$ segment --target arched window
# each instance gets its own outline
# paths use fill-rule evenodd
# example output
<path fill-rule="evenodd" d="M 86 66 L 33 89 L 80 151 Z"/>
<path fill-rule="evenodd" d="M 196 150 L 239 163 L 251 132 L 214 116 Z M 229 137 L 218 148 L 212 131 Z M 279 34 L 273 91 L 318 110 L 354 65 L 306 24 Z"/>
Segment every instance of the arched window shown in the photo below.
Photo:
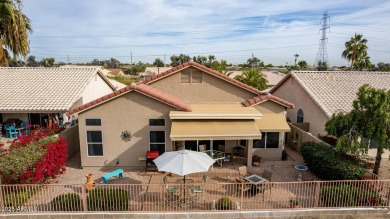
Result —
<path fill-rule="evenodd" d="M 297 123 L 303 123 L 304 119 L 304 114 L 302 109 L 299 109 L 297 113 Z"/>

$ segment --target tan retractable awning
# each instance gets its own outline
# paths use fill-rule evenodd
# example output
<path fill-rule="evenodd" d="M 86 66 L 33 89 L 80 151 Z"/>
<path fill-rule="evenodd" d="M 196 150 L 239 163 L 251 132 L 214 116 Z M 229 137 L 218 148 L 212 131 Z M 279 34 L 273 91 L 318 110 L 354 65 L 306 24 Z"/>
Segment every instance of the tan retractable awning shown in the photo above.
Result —
<path fill-rule="evenodd" d="M 291 130 L 287 122 L 286 121 L 285 115 L 281 113 L 275 114 L 277 113 L 271 113 L 267 114 L 263 114 L 263 117 L 260 119 L 256 119 L 256 124 L 260 131 L 265 132 L 267 131 L 272 132 L 276 131 L 285 132 L 290 132 Z"/>
<path fill-rule="evenodd" d="M 228 140 L 251 139 L 258 139 L 262 136 L 260 132 L 256 125 L 254 120 L 173 120 L 171 130 L 171 139 L 175 141 L 184 140 Z"/>

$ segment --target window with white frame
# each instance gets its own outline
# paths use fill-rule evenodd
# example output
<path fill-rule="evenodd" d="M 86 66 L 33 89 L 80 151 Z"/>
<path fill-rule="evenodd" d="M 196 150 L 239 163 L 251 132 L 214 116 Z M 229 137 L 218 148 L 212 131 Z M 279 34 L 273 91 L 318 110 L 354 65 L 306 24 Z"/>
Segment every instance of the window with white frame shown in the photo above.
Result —
<path fill-rule="evenodd" d="M 150 131 L 150 150 L 157 150 L 159 151 L 159 155 L 163 154 L 165 151 L 165 131 Z"/>
<path fill-rule="evenodd" d="M 88 156 L 103 156 L 103 149 L 102 136 L 102 132 L 100 131 L 87 131 L 87 146 L 88 152 L 87 150 Z"/>
<path fill-rule="evenodd" d="M 253 148 L 278 148 L 279 146 L 279 132 L 264 132 L 266 133 L 262 133 L 262 139 L 259 139 L 253 140 Z"/>

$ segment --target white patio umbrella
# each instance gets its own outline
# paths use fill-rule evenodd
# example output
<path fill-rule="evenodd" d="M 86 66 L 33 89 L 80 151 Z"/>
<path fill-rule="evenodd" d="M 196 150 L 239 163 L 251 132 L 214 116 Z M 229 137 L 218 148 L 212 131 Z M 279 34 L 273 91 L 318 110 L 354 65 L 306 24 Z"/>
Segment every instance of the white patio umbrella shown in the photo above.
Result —
<path fill-rule="evenodd" d="M 153 160 L 157 167 L 159 171 L 163 171 L 172 173 L 177 174 L 184 177 L 184 184 L 185 182 L 185 175 L 193 173 L 201 172 L 205 172 L 209 170 L 210 166 L 215 162 L 208 154 L 200 152 L 188 150 L 183 149 L 179 151 L 166 152 L 157 158 Z"/>

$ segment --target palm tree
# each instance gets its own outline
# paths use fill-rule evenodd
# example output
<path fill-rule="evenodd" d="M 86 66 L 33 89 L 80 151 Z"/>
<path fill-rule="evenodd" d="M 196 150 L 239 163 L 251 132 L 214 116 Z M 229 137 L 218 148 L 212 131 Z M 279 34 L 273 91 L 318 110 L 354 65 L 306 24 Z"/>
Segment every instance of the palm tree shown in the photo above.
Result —
<path fill-rule="evenodd" d="M 215 56 L 213 55 L 209 55 L 208 58 L 209 58 L 210 68 L 213 69 L 213 61 L 215 60 Z"/>
<path fill-rule="evenodd" d="M 368 48 L 366 44 L 367 40 L 363 38 L 363 36 L 355 33 L 355 36 L 345 43 L 345 49 L 342 54 L 342 57 L 351 62 L 350 70 L 352 71 L 353 70 L 355 66 L 355 62 L 360 62 L 361 59 L 365 59 L 367 55 L 367 50 Z"/>
<path fill-rule="evenodd" d="M 10 57 L 9 51 L 13 52 L 13 57 L 15 60 L 18 55 L 26 56 L 29 51 L 29 45 L 28 36 L 32 31 L 31 24 L 29 18 L 24 15 L 21 11 L 22 3 L 21 5 L 21 0 L 0 0 L 0 65 L 5 65 L 9 63 Z"/>
<path fill-rule="evenodd" d="M 243 71 L 242 75 L 239 75 L 235 77 L 235 79 L 241 82 L 256 88 L 260 90 L 265 90 L 268 86 L 267 87 L 268 80 L 264 77 L 267 77 L 261 73 L 258 69 L 250 68 L 252 69 L 247 69 Z"/>
<path fill-rule="evenodd" d="M 297 63 L 297 59 L 299 56 L 299 54 L 294 54 L 295 60 L 295 66 L 297 65 L 296 61 Z"/>
<path fill-rule="evenodd" d="M 370 61 L 370 57 L 366 55 L 364 55 L 364 56 L 360 58 L 360 59 L 356 61 L 354 65 L 354 69 L 356 69 L 360 71 L 364 70 L 362 69 L 366 69 L 370 70 L 372 65 Z"/>
<path fill-rule="evenodd" d="M 298 62 L 298 67 L 299 65 L 300 70 L 303 70 L 307 68 L 307 62 L 303 60 L 302 60 Z"/>

